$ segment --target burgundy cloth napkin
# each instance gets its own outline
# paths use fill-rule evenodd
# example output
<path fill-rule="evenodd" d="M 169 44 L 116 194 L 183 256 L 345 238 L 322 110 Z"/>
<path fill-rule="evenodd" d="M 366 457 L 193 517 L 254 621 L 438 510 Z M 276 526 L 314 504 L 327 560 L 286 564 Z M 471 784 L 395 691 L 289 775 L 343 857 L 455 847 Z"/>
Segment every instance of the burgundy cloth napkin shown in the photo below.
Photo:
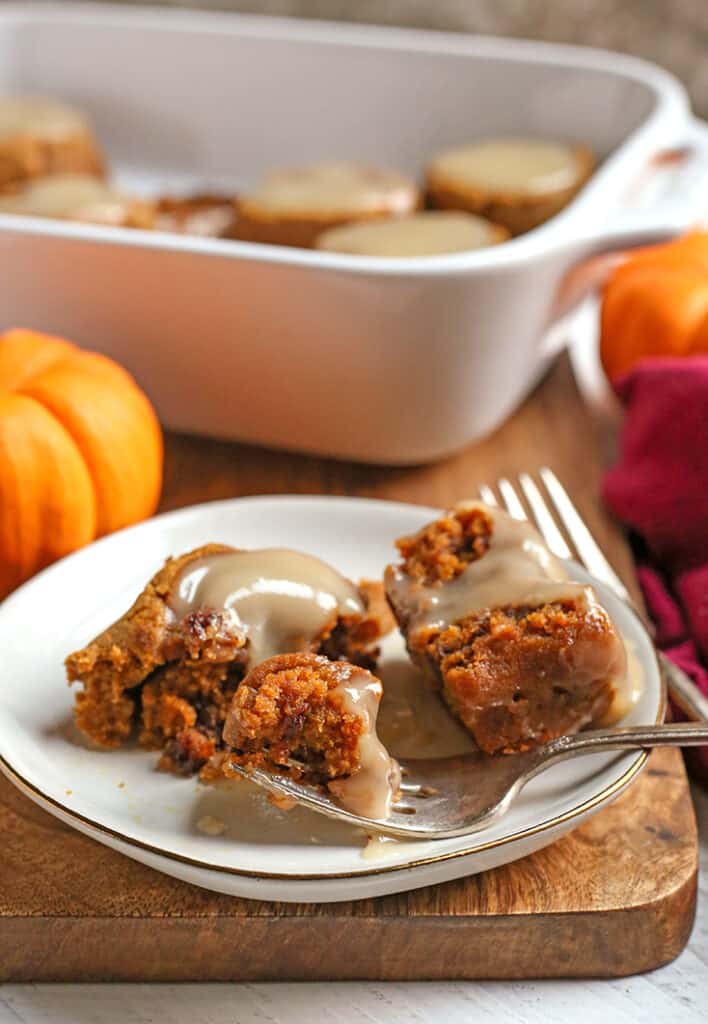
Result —
<path fill-rule="evenodd" d="M 638 575 L 649 612 L 656 625 L 656 644 L 695 681 L 708 697 L 708 355 L 685 358 L 647 358 L 626 375 L 612 382 L 626 410 L 620 441 L 619 460 L 605 477 L 604 496 L 610 510 L 631 529 L 638 566 Z M 701 768 L 708 774 L 708 747 L 700 749 Z"/>

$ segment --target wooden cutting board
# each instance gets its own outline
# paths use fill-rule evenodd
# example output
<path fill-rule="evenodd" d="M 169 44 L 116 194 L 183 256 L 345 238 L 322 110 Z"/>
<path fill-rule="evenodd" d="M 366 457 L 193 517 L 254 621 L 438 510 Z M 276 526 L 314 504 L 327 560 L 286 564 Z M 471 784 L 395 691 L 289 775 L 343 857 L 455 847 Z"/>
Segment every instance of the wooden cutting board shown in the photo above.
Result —
<path fill-rule="evenodd" d="M 697 867 L 696 826 L 681 755 L 669 749 L 653 753 L 646 770 L 624 795 L 570 835 L 530 857 L 480 875 L 408 893 L 364 901 L 313 906 L 243 900 L 206 892 L 155 872 L 75 832 L 35 806 L 4 780 L 0 780 L 0 981 L 379 979 L 507 978 L 622 975 L 648 970 L 676 957 L 688 939 L 695 910 Z M 475 493 L 477 483 L 548 463 L 565 482 L 616 567 L 631 581 L 631 561 L 618 533 L 602 514 L 597 499 L 601 462 L 594 424 L 582 407 L 564 358 L 515 417 L 490 439 L 434 466 L 400 469 L 362 467 L 177 436 L 168 437 L 164 510 L 206 500 L 261 493 L 319 493 L 375 496 L 441 506 Z"/>

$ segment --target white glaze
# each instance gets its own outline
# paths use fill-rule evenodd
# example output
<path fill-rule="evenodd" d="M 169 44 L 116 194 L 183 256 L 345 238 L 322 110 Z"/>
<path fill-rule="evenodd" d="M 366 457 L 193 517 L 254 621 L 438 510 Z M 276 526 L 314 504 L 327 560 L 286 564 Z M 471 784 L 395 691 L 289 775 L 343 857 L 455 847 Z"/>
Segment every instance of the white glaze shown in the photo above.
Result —
<path fill-rule="evenodd" d="M 615 692 L 609 708 L 603 717 L 596 723 L 596 727 L 610 726 L 625 718 L 639 702 L 646 684 L 644 670 L 635 645 L 625 637 L 622 640 L 626 662 L 625 672 L 618 672 L 614 682 Z"/>
<path fill-rule="evenodd" d="M 348 163 L 325 163 L 307 167 L 271 172 L 245 199 L 271 212 L 295 215 L 300 212 L 304 215 L 312 214 L 365 213 L 382 209 L 394 214 L 404 214 L 414 209 L 417 201 L 417 191 L 414 185 L 395 171 L 382 170 Z"/>
<path fill-rule="evenodd" d="M 0 96 L 0 140 L 21 136 L 33 136 L 49 141 L 57 141 L 87 131 L 87 124 L 84 118 L 75 110 L 53 99 L 39 96 Z"/>
<path fill-rule="evenodd" d="M 494 195 L 505 193 L 540 196 L 573 187 L 578 183 L 581 171 L 580 163 L 572 147 L 561 143 L 532 139 L 489 139 L 445 151 L 435 158 L 431 167 L 432 173 L 456 182 L 462 187 L 476 188 Z"/>
<path fill-rule="evenodd" d="M 13 213 L 19 215 L 74 219 L 95 223 L 119 225 L 125 220 L 131 200 L 101 180 L 89 175 L 77 174 L 65 174 L 36 179 L 30 182 L 18 193 L 0 197 L 0 212 Z"/>
<path fill-rule="evenodd" d="M 265 548 L 254 550 L 212 554 L 190 561 L 177 580 L 169 604 L 175 616 L 180 619 L 201 609 L 225 610 L 248 637 L 251 666 L 278 654 L 306 649 L 338 616 L 361 616 L 365 609 L 357 588 L 328 564 L 315 557 L 290 549 Z"/>
<path fill-rule="evenodd" d="M 505 234 L 483 218 L 463 212 L 429 210 L 407 216 L 349 225 L 327 231 L 317 239 L 316 248 L 334 252 L 393 258 L 404 257 L 410 258 L 471 250 L 503 241 Z"/>
<path fill-rule="evenodd" d="M 392 802 L 400 783 L 400 770 L 396 762 L 390 755 L 377 735 L 376 722 L 382 694 L 382 686 L 380 681 L 367 672 L 354 669 L 339 686 L 330 691 L 330 696 L 340 700 L 343 710 L 362 719 L 363 727 L 358 746 L 360 765 L 359 769 L 349 777 L 330 781 L 328 788 L 334 797 L 345 809 L 362 816 L 372 818 L 387 818 L 390 812 Z"/>

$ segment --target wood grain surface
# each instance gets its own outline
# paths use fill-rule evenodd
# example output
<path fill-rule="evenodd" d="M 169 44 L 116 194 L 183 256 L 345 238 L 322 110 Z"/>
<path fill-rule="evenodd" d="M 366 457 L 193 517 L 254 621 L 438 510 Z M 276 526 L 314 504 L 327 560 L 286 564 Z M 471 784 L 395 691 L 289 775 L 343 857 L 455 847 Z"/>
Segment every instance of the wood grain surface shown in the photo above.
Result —
<path fill-rule="evenodd" d="M 665 749 L 652 754 L 648 768 L 621 798 L 568 836 L 528 858 L 483 874 L 410 893 L 350 903 L 299 906 L 236 899 L 201 890 L 160 874 L 82 836 L 36 807 L 4 780 L 0 781 L 0 980 L 202 980 L 514 978 L 623 975 L 647 970 L 674 958 L 688 940 L 695 908 L 697 845 L 695 821 L 680 753 Z M 364 495 L 443 505 L 474 493 L 479 482 L 548 464 L 562 477 L 616 567 L 630 580 L 630 560 L 619 534 L 604 516 L 596 499 L 601 466 L 594 426 L 583 410 L 563 359 L 517 415 L 492 438 L 434 466 L 395 470 L 351 465 L 183 437 L 168 437 L 164 508 L 241 495 L 284 492 Z"/>

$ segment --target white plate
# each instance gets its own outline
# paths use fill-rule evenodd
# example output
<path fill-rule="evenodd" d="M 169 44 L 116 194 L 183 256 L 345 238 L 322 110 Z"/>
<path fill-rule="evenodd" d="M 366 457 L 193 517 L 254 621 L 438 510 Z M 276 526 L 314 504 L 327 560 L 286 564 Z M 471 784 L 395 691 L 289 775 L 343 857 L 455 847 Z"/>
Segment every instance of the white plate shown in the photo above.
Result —
<path fill-rule="evenodd" d="M 0 608 L 0 649 L 4 657 L 0 692 L 0 768 L 21 790 L 51 813 L 95 839 L 159 870 L 202 886 L 235 895 L 291 901 L 329 901 L 366 897 L 406 890 L 473 873 L 521 857 L 553 841 L 618 794 L 637 775 L 645 760 L 645 754 L 594 756 L 559 765 L 530 784 L 507 817 L 479 835 L 438 842 L 367 844 L 364 834 L 306 811 L 279 812 L 248 782 L 217 789 L 154 771 L 156 755 L 134 747 L 105 753 L 86 748 L 72 726 L 72 694 L 64 679 L 63 658 L 120 615 L 167 555 L 179 553 L 211 540 L 247 547 L 286 545 L 308 551 L 329 561 L 353 578 L 378 576 L 393 554 L 392 539 L 421 527 L 435 512 L 424 507 L 359 499 L 278 497 L 241 499 L 198 506 L 165 515 L 102 540 L 51 567 L 16 592 Z M 632 613 L 600 585 L 602 599 L 640 659 L 646 677 L 642 697 L 626 720 L 630 724 L 654 723 L 663 713 L 662 684 L 652 646 Z M 382 664 L 384 679 L 399 670 L 405 653 L 399 636 L 387 639 Z M 228 825 L 222 835 L 205 835 L 196 824 L 207 815 Z"/>

